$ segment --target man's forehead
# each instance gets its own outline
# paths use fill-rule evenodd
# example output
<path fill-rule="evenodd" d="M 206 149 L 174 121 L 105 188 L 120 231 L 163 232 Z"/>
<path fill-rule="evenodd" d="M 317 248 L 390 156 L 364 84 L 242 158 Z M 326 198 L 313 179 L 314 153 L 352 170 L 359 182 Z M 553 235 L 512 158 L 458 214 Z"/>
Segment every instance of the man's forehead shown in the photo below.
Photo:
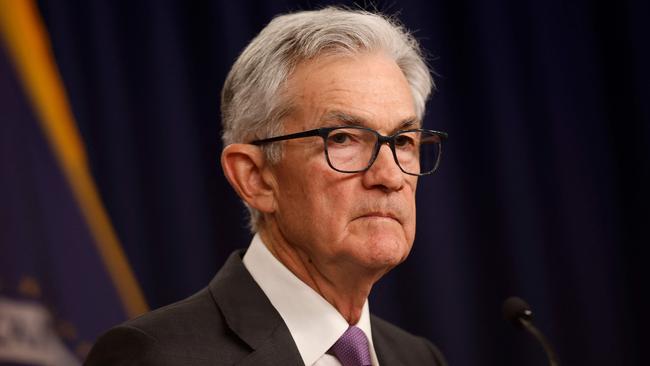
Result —
<path fill-rule="evenodd" d="M 313 59 L 299 63 L 289 77 L 286 87 L 286 94 L 292 101 L 292 106 L 300 120 L 296 127 L 300 129 L 347 125 L 368 127 L 386 133 L 407 128 L 418 128 L 421 124 L 415 112 L 412 90 L 402 71 L 394 60 L 382 53 L 362 53 L 352 57 L 332 56 Z"/>

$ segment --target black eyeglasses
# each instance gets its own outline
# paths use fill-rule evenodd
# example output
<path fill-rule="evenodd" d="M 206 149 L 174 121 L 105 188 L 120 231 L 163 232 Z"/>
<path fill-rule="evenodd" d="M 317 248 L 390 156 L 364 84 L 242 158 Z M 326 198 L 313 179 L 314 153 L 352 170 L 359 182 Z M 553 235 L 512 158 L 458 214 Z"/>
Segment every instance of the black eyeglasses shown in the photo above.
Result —
<path fill-rule="evenodd" d="M 385 136 L 370 128 L 352 126 L 320 128 L 301 132 L 252 141 L 251 144 L 260 145 L 286 140 L 306 137 L 319 136 L 323 139 L 325 156 L 330 167 L 338 172 L 347 173 L 356 173 L 368 170 L 376 159 L 381 145 L 388 143 L 396 163 L 403 172 L 410 175 L 421 176 L 433 173 L 438 167 L 441 155 L 442 141 L 448 137 L 448 133 L 423 129 L 415 129 L 399 131 L 392 135 Z"/>

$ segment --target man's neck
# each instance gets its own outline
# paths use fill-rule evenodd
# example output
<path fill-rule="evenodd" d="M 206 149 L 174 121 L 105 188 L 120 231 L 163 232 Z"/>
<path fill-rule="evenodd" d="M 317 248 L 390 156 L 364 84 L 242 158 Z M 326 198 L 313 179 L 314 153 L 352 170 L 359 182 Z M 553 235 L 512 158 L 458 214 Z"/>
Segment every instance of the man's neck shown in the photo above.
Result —
<path fill-rule="evenodd" d="M 339 263 L 331 266 L 318 264 L 311 259 L 308 254 L 286 240 L 275 226 L 267 227 L 258 232 L 266 246 L 273 255 L 277 259 L 298 278 L 317 292 L 327 301 L 334 306 L 350 325 L 357 324 L 363 308 L 373 284 L 387 271 L 378 272 Z"/>

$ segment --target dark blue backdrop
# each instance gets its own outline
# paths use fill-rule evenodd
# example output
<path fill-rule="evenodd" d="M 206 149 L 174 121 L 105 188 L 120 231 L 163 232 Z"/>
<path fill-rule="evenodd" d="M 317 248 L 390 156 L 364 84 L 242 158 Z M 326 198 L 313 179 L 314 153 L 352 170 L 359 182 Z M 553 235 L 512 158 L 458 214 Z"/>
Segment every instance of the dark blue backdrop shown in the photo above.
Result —
<path fill-rule="evenodd" d="M 500 307 L 504 298 L 515 293 L 527 299 L 536 311 L 538 324 L 556 346 L 566 365 L 649 364 L 637 337 L 647 322 L 647 255 L 649 218 L 650 150 L 649 4 L 644 1 L 481 0 L 381 1 L 375 7 L 398 15 L 429 52 L 439 88 L 429 105 L 425 126 L 450 132 L 440 172 L 419 182 L 417 239 L 410 259 L 376 286 L 371 302 L 372 311 L 439 344 L 452 365 L 542 365 L 546 363 L 539 346 L 501 320 Z M 322 5 L 321 1 L 79 1 L 40 0 L 39 5 L 51 35 L 53 46 L 103 199 L 151 307 L 158 307 L 189 295 L 206 284 L 232 250 L 246 245 L 250 237 L 244 226 L 244 209 L 223 177 L 219 164 L 220 143 L 219 92 L 227 71 L 241 49 L 277 13 Z"/>

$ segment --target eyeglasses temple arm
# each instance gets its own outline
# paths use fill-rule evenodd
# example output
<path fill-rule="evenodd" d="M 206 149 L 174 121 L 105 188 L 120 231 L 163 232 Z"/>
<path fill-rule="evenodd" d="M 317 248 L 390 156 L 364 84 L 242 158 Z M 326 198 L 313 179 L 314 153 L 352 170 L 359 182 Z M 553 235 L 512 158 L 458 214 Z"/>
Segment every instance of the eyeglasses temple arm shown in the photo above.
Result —
<path fill-rule="evenodd" d="M 252 141 L 251 144 L 258 145 L 280 141 L 299 138 L 306 137 L 317 136 L 321 135 L 320 129 L 312 129 L 314 130 L 309 130 L 291 134 L 273 137 L 265 139 L 257 140 Z"/>

